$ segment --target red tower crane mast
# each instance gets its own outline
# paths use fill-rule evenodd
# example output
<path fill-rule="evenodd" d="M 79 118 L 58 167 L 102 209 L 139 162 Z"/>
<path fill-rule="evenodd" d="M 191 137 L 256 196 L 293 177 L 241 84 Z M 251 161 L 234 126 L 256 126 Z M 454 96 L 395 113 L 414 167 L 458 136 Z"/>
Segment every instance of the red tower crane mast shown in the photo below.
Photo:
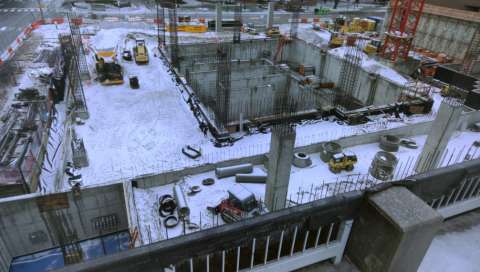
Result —
<path fill-rule="evenodd" d="M 391 10 L 391 15 L 389 24 L 387 30 L 384 44 L 381 53 L 383 57 L 395 62 L 400 58 L 407 60 L 417 28 L 420 19 L 423 12 L 423 8 L 426 0 L 390 0 Z"/>

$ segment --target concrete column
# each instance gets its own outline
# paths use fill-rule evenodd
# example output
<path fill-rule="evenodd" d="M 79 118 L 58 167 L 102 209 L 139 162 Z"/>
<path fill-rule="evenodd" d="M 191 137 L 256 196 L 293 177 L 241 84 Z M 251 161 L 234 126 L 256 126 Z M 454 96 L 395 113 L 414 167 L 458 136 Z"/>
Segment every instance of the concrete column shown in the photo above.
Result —
<path fill-rule="evenodd" d="M 274 19 L 274 10 L 275 2 L 269 2 L 268 4 L 268 8 L 267 21 L 266 28 L 267 30 L 273 27 Z"/>
<path fill-rule="evenodd" d="M 325 70 L 327 54 L 327 50 L 323 49 L 320 49 L 320 65 L 319 67 L 317 76 L 321 79 L 324 79 L 325 75 Z"/>
<path fill-rule="evenodd" d="M 369 75 L 369 79 L 370 85 L 369 94 L 367 98 L 366 105 L 368 106 L 373 104 L 375 98 L 378 85 L 378 80 L 379 76 L 378 74 L 370 73 Z"/>
<path fill-rule="evenodd" d="M 349 257 L 361 271 L 378 272 L 416 272 L 444 218 L 423 201 L 404 187 L 392 187 L 368 197 L 358 213 L 358 218 L 355 219 L 346 251 Z"/>
<path fill-rule="evenodd" d="M 416 172 L 421 173 L 437 167 L 441 160 L 447 145 L 451 137 L 460 125 L 460 120 L 463 108 L 463 104 L 459 100 L 452 98 L 445 98 L 442 102 L 436 118 L 433 123 L 422 152 L 416 162 Z"/>
<path fill-rule="evenodd" d="M 223 6 L 222 8 L 222 3 L 220 0 L 216 5 L 216 17 L 215 28 L 217 33 L 223 32 L 222 31 L 222 21 L 223 19 L 222 12 Z"/>
<path fill-rule="evenodd" d="M 284 208 L 286 203 L 290 175 L 294 152 L 293 153 L 296 135 L 295 129 L 288 125 L 284 124 L 282 125 L 274 126 L 272 132 L 270 149 L 268 161 L 268 175 L 266 184 L 265 201 L 267 206 L 270 211 L 278 210 Z"/>

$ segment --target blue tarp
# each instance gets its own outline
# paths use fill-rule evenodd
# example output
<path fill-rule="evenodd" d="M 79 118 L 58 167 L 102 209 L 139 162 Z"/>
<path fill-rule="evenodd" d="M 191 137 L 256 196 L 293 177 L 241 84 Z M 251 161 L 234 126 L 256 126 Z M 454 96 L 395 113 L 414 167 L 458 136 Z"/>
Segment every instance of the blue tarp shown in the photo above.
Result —
<path fill-rule="evenodd" d="M 10 272 L 42 272 L 51 271 L 59 268 L 64 267 L 64 258 L 60 248 L 56 248 L 44 251 L 25 256 L 14 258 L 10 267 Z M 102 256 L 111 254 L 126 250 L 128 249 L 129 235 L 127 231 L 118 233 L 80 242 L 79 245 L 82 250 L 83 260 L 86 261 L 95 259 Z"/>

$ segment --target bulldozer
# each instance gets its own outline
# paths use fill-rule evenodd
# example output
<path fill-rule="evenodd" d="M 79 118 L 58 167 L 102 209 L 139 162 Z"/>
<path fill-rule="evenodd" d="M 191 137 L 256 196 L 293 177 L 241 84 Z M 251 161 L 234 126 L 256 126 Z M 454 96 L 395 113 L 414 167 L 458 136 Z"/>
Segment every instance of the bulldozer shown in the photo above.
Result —
<path fill-rule="evenodd" d="M 141 64 L 148 64 L 149 60 L 147 48 L 145 44 L 145 40 L 141 39 L 137 39 L 135 40 L 136 44 L 135 47 L 133 49 L 135 62 L 140 65 Z"/>
<path fill-rule="evenodd" d="M 331 158 L 329 162 L 329 170 L 333 173 L 340 173 L 342 170 L 351 171 L 355 168 L 354 167 L 358 160 L 357 161 L 357 157 L 354 153 L 346 151 L 348 152 L 346 152 L 334 154 Z"/>
<path fill-rule="evenodd" d="M 116 54 L 114 50 L 108 51 L 102 51 L 96 52 L 94 56 L 95 58 L 95 66 L 98 79 L 102 85 L 119 85 L 123 84 L 123 70 L 121 66 L 116 62 L 115 57 L 116 59 Z"/>

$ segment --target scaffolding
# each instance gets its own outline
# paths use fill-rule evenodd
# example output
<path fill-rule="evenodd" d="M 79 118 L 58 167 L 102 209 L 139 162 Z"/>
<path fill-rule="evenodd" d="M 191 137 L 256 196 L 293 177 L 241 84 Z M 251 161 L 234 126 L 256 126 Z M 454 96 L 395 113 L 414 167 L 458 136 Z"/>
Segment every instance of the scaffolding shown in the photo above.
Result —
<path fill-rule="evenodd" d="M 392 0 L 390 4 L 392 10 L 383 48 L 382 47 L 381 55 L 385 58 L 395 62 L 399 57 L 407 60 L 412 44 L 423 10 L 425 0 Z"/>

